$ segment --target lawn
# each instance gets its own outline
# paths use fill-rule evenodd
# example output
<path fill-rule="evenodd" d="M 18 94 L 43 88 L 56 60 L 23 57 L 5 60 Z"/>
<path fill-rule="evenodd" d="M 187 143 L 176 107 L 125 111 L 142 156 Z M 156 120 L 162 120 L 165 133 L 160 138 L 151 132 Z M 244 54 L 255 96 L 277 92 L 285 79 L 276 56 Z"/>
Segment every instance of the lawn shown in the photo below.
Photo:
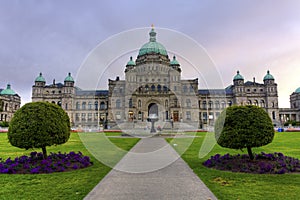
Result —
<path fill-rule="evenodd" d="M 228 153 L 232 154 L 247 153 L 247 151 L 242 152 L 224 148 L 216 145 L 208 155 L 201 159 L 199 157 L 199 151 L 206 134 L 213 134 L 211 133 L 197 133 L 197 136 L 187 151 L 183 153 L 182 157 L 192 169 L 211 190 L 216 195 L 218 199 L 230 200 L 235 199 L 243 200 L 248 199 L 254 200 L 255 199 L 299 199 L 300 193 L 300 174 L 269 175 L 255 174 L 235 173 L 210 169 L 203 166 L 202 163 L 209 158 L 209 157 L 218 153 L 222 155 Z M 285 155 L 295 157 L 300 159 L 300 148 L 299 144 L 300 140 L 300 133 L 290 132 L 276 133 L 275 137 L 272 143 L 263 147 L 252 149 L 258 153 L 263 151 L 268 153 L 275 152 L 281 152 Z M 174 140 L 170 138 L 166 140 L 172 144 L 178 144 L 173 146 L 179 153 L 183 150 L 179 149 L 186 144 L 190 139 L 186 138 L 179 138 Z"/>
<path fill-rule="evenodd" d="M 25 175 L 20 175 L 0 174 L 0 199 L 52 199 L 50 200 L 59 199 L 83 199 L 93 188 L 111 169 L 111 168 L 97 161 L 85 147 L 79 138 L 85 138 L 86 134 L 88 134 L 89 138 L 98 139 L 99 143 L 104 143 L 103 141 L 106 137 L 101 133 L 72 133 L 69 141 L 65 144 L 47 148 L 48 152 L 68 152 L 73 151 L 77 152 L 80 151 L 85 155 L 90 157 L 94 164 L 93 166 L 84 169 L 67 172 L 48 174 L 43 174 L 33 175 L 29 174 Z M 14 147 L 9 144 L 5 133 L 0 133 L 0 158 L 7 159 L 8 157 L 15 158 L 16 156 L 27 155 L 33 150 L 25 150 Z M 134 138 L 110 138 L 109 140 L 116 146 L 117 146 L 119 150 L 117 154 L 108 151 L 109 156 L 115 155 L 114 162 L 109 164 L 114 164 L 125 155 L 126 151 L 130 150 L 138 141 L 140 139 Z M 93 144 L 97 144 L 97 140 L 95 140 Z M 37 151 L 41 151 L 38 148 Z"/>

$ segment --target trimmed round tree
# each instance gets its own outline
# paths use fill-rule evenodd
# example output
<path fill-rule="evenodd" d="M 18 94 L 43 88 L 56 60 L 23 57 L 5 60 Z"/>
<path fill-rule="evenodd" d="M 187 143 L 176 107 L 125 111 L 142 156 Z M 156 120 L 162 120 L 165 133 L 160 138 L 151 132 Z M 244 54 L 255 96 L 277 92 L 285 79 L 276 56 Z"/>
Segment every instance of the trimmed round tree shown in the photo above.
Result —
<path fill-rule="evenodd" d="M 255 106 L 249 105 L 247 106 L 231 106 L 224 110 L 216 121 L 215 126 L 215 136 L 218 144 L 223 147 L 235 149 L 240 149 L 247 148 L 250 159 L 254 159 L 253 153 L 251 148 L 263 146 L 271 143 L 274 137 L 274 128 L 271 120 L 267 112 L 262 108 Z"/>
<path fill-rule="evenodd" d="M 46 159 L 47 155 L 46 147 L 49 146 L 62 144 L 68 141 L 70 134 L 70 121 L 68 116 L 66 112 L 60 107 L 52 103 L 44 102 L 31 102 L 33 103 L 28 103 L 21 107 L 14 115 L 10 123 L 8 133 L 8 139 L 11 145 L 21 148 L 28 149 L 38 148 L 42 148 L 43 155 Z"/>

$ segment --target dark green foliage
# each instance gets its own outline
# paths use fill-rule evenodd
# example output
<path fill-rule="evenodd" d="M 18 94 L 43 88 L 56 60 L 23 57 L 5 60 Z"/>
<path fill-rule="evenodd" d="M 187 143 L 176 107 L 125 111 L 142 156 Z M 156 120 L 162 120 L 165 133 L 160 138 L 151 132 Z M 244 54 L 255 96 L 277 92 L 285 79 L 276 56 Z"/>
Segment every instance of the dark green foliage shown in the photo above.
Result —
<path fill-rule="evenodd" d="M 249 156 L 252 160 L 253 157 L 251 149 L 253 147 L 259 147 L 271 143 L 274 137 L 274 128 L 271 120 L 269 116 L 266 111 L 262 108 L 255 106 L 232 106 L 223 111 L 217 120 L 215 126 L 215 136 L 218 144 L 223 147 L 235 149 L 240 149 L 247 148 Z"/>
<path fill-rule="evenodd" d="M 0 127 L 9 127 L 9 122 L 5 121 L 1 122 L 0 123 Z"/>
<path fill-rule="evenodd" d="M 70 134 L 70 122 L 68 116 L 62 108 L 54 104 L 46 102 L 35 102 L 31 103 L 28 103 L 22 107 L 15 113 L 13 118 L 10 123 L 8 133 L 8 138 L 11 145 L 21 148 L 27 149 L 36 148 L 42 148 L 44 156 L 45 157 L 47 156 L 46 149 L 47 146 L 62 144 L 68 141 Z"/>

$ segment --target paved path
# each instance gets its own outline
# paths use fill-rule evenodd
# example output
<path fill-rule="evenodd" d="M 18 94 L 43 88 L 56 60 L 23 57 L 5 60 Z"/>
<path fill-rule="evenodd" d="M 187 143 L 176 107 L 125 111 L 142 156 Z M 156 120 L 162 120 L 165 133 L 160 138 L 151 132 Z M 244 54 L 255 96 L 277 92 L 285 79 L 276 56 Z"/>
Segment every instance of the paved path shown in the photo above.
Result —
<path fill-rule="evenodd" d="M 85 198 L 87 200 L 99 199 L 108 200 L 140 200 L 144 199 L 155 200 L 161 199 L 184 200 L 199 199 L 204 200 L 213 199 L 217 199 L 198 177 L 193 172 L 186 163 L 182 160 L 174 149 L 162 138 L 157 138 L 143 138 L 133 147 L 129 153 L 125 155 L 122 159 L 116 166 Z"/>

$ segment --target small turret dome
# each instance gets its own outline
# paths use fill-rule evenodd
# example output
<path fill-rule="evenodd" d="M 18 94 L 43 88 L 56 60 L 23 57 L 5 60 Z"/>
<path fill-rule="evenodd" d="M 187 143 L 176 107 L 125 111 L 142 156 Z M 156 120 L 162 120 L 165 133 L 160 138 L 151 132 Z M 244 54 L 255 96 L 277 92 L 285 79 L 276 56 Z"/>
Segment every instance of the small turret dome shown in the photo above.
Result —
<path fill-rule="evenodd" d="M 238 73 L 234 76 L 233 80 L 244 80 L 243 76 L 241 75 L 239 71 L 236 72 Z"/>
<path fill-rule="evenodd" d="M 164 46 L 156 41 L 156 33 L 153 26 L 149 34 L 150 36 L 150 41 L 142 46 L 140 50 L 138 55 L 140 56 L 151 53 L 155 53 L 160 54 L 166 56 L 167 56 L 167 52 Z"/>
<path fill-rule="evenodd" d="M 295 93 L 300 93 L 300 87 L 298 87 L 295 91 Z"/>
<path fill-rule="evenodd" d="M 271 75 L 269 70 L 268 70 L 266 75 L 265 75 L 263 79 L 264 81 L 267 80 L 274 80 L 274 77 Z"/>
<path fill-rule="evenodd" d="M 9 84 L 7 84 L 7 88 L 3 90 L 2 90 L 0 94 L 3 95 L 15 95 L 16 93 L 11 89 L 11 85 Z"/>
<path fill-rule="evenodd" d="M 46 82 L 43 76 L 42 77 L 42 73 L 38 74 L 40 75 L 35 79 L 35 82 Z"/>
<path fill-rule="evenodd" d="M 173 59 L 170 63 L 170 65 L 178 65 L 176 66 L 180 65 L 178 61 L 176 60 L 176 56 L 174 54 Z"/>
<path fill-rule="evenodd" d="M 136 65 L 134 61 L 133 60 L 132 56 L 131 55 L 129 62 L 128 60 L 127 66 L 135 66 Z"/>
<path fill-rule="evenodd" d="M 64 81 L 67 82 L 74 82 L 74 81 L 73 77 L 72 77 L 70 72 L 69 72 L 67 77 L 66 77 Z"/>

